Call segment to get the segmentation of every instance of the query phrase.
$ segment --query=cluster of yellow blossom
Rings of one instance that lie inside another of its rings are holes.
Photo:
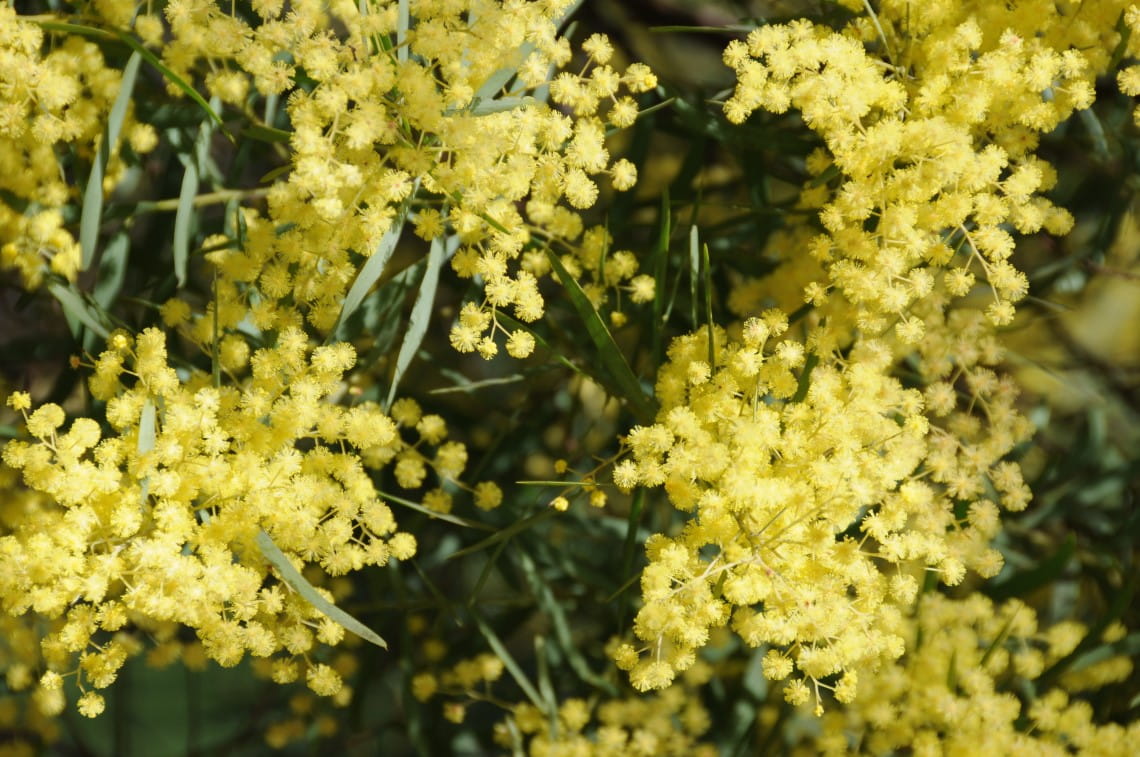
[[[629,162],[610,158],[605,130],[629,126],[639,113],[632,96],[657,86],[645,65],[612,68],[613,48],[601,34],[584,42],[585,66],[552,76],[573,59],[569,43],[557,33],[569,2],[418,2],[404,20],[397,2],[256,3],[250,16],[209,0],[172,0],[158,13],[125,1],[95,4],[85,22],[139,36],[174,74],[250,120],[258,98],[286,95],[288,172],[267,189],[267,209],[239,208],[236,236],[208,235],[202,248],[216,273],[212,302],[198,310],[191,294],[166,301],[160,318],[215,361],[213,377],[168,357],[163,331],[115,332],[91,364],[90,395],[105,406],[110,435],[91,417],[72,420],[54,403],[33,409],[26,393],[10,397],[35,441],[8,443],[3,458],[47,503],[0,533],[0,555],[19,568],[0,576],[0,599],[6,612],[58,621],[45,638],[42,690],[59,692],[60,675],[78,674],[84,715],[102,710],[99,694],[138,644],[120,631],[142,628],[161,646],[173,644],[182,625],[196,630],[206,656],[228,666],[249,655],[273,660],[272,678],[284,683],[303,676],[317,694],[340,692],[341,676],[315,654],[315,641],[335,645],[344,630],[273,575],[256,539],[262,531],[294,562],[318,576],[336,576],[414,554],[415,538],[397,528],[365,469],[388,466],[400,488],[422,490],[426,508],[446,514],[468,458],[464,444],[448,440],[445,422],[408,399],[395,402],[386,414],[375,404],[338,405],[356,352],[343,341],[312,348],[306,324],[327,334],[340,316],[347,290],[365,261],[409,220],[417,236],[430,241],[453,235],[452,266],[461,277],[479,277],[484,299],[466,305],[451,336],[455,347],[494,356],[501,308],[529,323],[544,312],[537,279],[551,270],[544,248],[560,254],[577,275],[593,275],[592,298],[626,287],[636,303],[652,299],[653,281],[637,274],[637,259],[628,252],[609,253],[605,230],[585,231],[577,211],[595,203],[598,176],[608,174],[618,191],[633,187],[637,172]],[[48,271],[74,279],[81,255],[57,208],[76,197],[55,157],[59,143],[71,145],[77,158],[91,162],[120,80],[92,44],[65,32],[60,44],[5,5],[0,11],[3,188],[38,214],[0,203],[5,266],[20,268],[25,287],[36,287]],[[154,147],[154,129],[128,120],[124,128],[135,154]],[[482,482],[472,490],[476,507],[492,510],[504,499],[496,483]],[[523,358],[534,349],[531,333],[516,329],[507,339],[507,353]],[[123,171],[116,154],[104,174],[104,192],[114,189]],[[169,95],[185,94],[168,81]]]
[[[861,340],[843,357],[808,368],[802,343],[781,338],[789,326],[781,311],[770,311],[762,318],[746,320],[738,343],[717,328],[711,367],[707,330],[676,340],[658,376],[659,422],[633,429],[626,439],[633,456],[615,465],[613,478],[620,488],[663,485],[673,505],[693,516],[677,536],[654,535],[646,545],[650,562],[641,578],[643,602],[633,629],[647,647],[622,646],[615,657],[638,689],[662,688],[695,660],[695,651],[707,643],[710,628],[729,623],[750,646],[777,645],[764,669],[770,678],[783,679],[796,668],[813,681],[902,653],[898,609],[914,600],[920,580],[903,568],[910,560],[933,567],[947,584],[960,583],[968,567],[990,577],[1002,567],[1001,555],[988,546],[998,527],[997,506],[972,488],[957,495],[975,498],[964,517],[955,517],[947,475],[971,482],[986,471],[966,470],[954,459],[959,441],[930,426],[923,394],[890,377],[891,351],[876,340]],[[969,448],[980,461],[1009,449]]]
[[[710,715],[691,686],[677,686],[652,695],[610,699],[594,705],[582,698],[568,698],[559,703],[556,719],[552,719],[532,704],[524,703],[515,706],[509,716],[495,727],[496,742],[503,747],[525,747],[531,757],[622,757],[626,755],[653,757],[660,755],[683,757],[710,757],[718,753],[713,745],[698,740],[709,731]]]
[[[907,656],[868,674],[862,683],[867,690],[853,704],[823,716],[818,733],[805,739],[794,753],[808,755],[885,754],[906,748],[917,754],[1088,755],[1134,755],[1140,748],[1140,725],[1095,724],[1090,703],[1069,696],[1075,690],[1066,682],[1047,691],[1037,691],[1032,703],[1024,706],[1015,693],[1053,663],[1069,654],[1089,631],[1079,623],[1066,622],[1046,628],[1039,627],[1034,610],[1016,600],[997,606],[979,593],[958,601],[935,593],[924,595],[908,625]],[[1120,656],[1104,660],[1080,673],[1095,673],[1099,685],[1126,679],[1133,667],[1129,658]],[[1124,627],[1115,624],[1102,635],[1106,643],[1121,639]],[[1028,729],[1017,721],[1027,719]]]
[[[710,728],[711,718],[696,692],[712,677],[713,669],[703,662],[688,669],[680,684],[661,693],[647,696],[609,697],[599,702],[580,698],[566,698],[559,703],[556,712],[547,712],[530,702],[513,704],[499,699],[492,693],[492,685],[502,676],[504,664],[496,655],[484,654],[459,663],[440,674],[422,673],[414,677],[411,690],[417,699],[424,702],[438,696],[449,697],[443,706],[443,716],[454,723],[463,722],[468,706],[477,702],[488,702],[508,711],[507,717],[495,725],[494,736],[498,746],[524,751],[534,757],[600,757],[674,755],[711,755],[716,753],[712,746],[698,741]]]
[[[1033,154],[1038,135],[1092,102],[1094,76],[1103,70],[1119,35],[1111,29],[1122,3],[1094,3],[1075,20],[1051,4],[1034,4],[1036,13],[952,3],[882,2],[837,31],[804,20],[760,27],[725,49],[724,60],[736,72],[737,87],[724,106],[727,119],[740,124],[757,108],[780,114],[793,107],[825,144],[806,160],[811,179],[800,194],[800,208],[816,210],[822,233],[794,224],[770,240],[786,263],[763,280],[744,280],[728,298],[731,309],[747,317],[800,293],[809,310],[792,329],[779,309],[724,331],[713,326],[675,341],[656,381],[661,410],[652,426],[633,428],[625,442],[632,456],[614,467],[613,480],[622,488],[663,485],[672,505],[692,515],[679,534],[650,538],[635,637],[614,655],[639,690],[666,687],[707,642],[710,628],[728,624],[751,646],[770,645],[764,675],[777,680],[800,673],[783,691],[790,702],[819,701],[820,679],[841,675],[834,692],[841,703],[854,700],[858,670],[903,654],[902,611],[913,601],[925,568],[953,586],[971,569],[986,578],[997,574],[1003,558],[989,543],[999,530],[999,506],[1022,510],[1030,497],[1017,464],[1003,460],[1032,430],[1015,406],[1016,386],[995,370],[1003,356],[997,328],[1010,323],[1027,278],[1010,263],[1015,233],[1067,233],[1073,219],[1042,196],[1057,180],[1052,168]],[[905,384],[898,377],[901,362],[910,361]]]
[[[118,92],[123,73],[106,62],[97,44],[72,35],[45,50],[45,35],[39,25],[20,17],[9,3],[0,6],[0,197],[0,269],[15,269],[27,290],[39,287],[47,270],[70,280],[75,278],[81,263],[80,248],[64,217],[63,206],[76,200],[81,191],[67,178],[75,158],[90,162],[98,150],[106,118]],[[150,151],[157,144],[157,134],[151,126],[135,122],[128,112],[123,131],[136,155]],[[125,167],[116,148],[104,172],[104,188],[115,186]]]
[[[231,386],[215,386],[206,372],[183,374],[169,365],[164,332],[148,328],[134,340],[116,332],[96,363],[89,383],[93,396],[106,402],[106,418],[114,433],[105,435],[96,421],[79,417],[65,429],[65,411],[51,403],[30,411],[27,394],[13,393],[8,404],[23,413],[33,442],[11,441],[3,449],[4,464],[22,472],[25,484],[51,500],[10,525],[0,540],[0,555],[8,569],[0,577],[0,601],[6,614],[66,619],[43,640],[45,689],[57,684],[60,676],[78,672],[81,687],[103,688],[113,682],[128,650],[113,634],[128,625],[145,629],[161,643],[184,625],[196,631],[208,658],[234,666],[245,654],[274,659],[273,679],[285,683],[302,676],[317,694],[334,695],[341,687],[340,675],[318,659],[317,644],[337,644],[345,630],[274,575],[257,542],[262,530],[293,562],[332,577],[414,554],[416,538],[397,530],[393,514],[378,495],[365,467],[392,464],[399,485],[418,489],[429,465],[446,481],[460,475],[467,456],[461,445],[440,444],[447,431],[439,417],[423,415],[413,402],[396,403],[391,418],[370,402],[349,408],[326,402],[356,358],[351,346],[341,343],[311,349],[301,331],[285,330],[275,344],[250,356],[250,379]],[[401,438],[400,425],[413,425],[421,441],[411,445]],[[438,445],[437,454],[428,459],[424,445]]]
[[[221,265],[240,286],[224,295],[220,305],[252,310],[260,329],[280,328],[302,315],[325,333],[336,324],[345,293],[362,261],[375,253],[387,233],[398,233],[409,216],[416,235],[428,241],[453,232],[460,243],[450,263],[460,277],[481,279],[484,297],[465,308],[451,334],[454,347],[491,357],[497,353],[496,332],[508,333],[507,353],[524,358],[535,346],[526,330],[507,331],[495,317],[507,307],[519,321],[534,322],[545,308],[535,279],[550,270],[542,247],[590,260],[599,257],[598,246],[585,239],[578,210],[592,206],[598,195],[597,176],[608,173],[616,190],[630,189],[637,173],[630,161],[612,159],[605,145],[607,125],[626,128],[639,114],[633,95],[657,86],[647,67],[636,63],[619,72],[610,65],[614,50],[601,34],[585,41],[586,65],[578,72],[551,73],[571,62],[572,52],[557,28],[568,1],[502,2],[484,0],[415,3],[409,23],[400,25],[396,2],[350,3],[260,3],[257,24],[233,15],[210,0],[176,0],[165,7],[172,40],[161,51],[170,68],[190,79],[203,62],[207,92],[236,107],[244,107],[253,89],[265,96],[289,92],[285,109],[290,127],[287,175],[269,187],[267,218],[247,211],[249,232],[243,248],[227,251]],[[637,260],[629,255],[597,280],[612,289],[636,273]],[[292,88],[299,77],[307,86]]]

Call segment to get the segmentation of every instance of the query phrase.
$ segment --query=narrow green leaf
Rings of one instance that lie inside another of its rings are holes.
[[[350,316],[359,308],[365,297],[381,276],[387,264],[393,255],[402,233],[406,217],[406,211],[400,213],[391,226],[381,239],[376,249],[362,267],[347,294],[335,327],[330,333],[329,342],[337,334]]]
[[[1013,574],[999,583],[995,582],[986,589],[986,593],[993,598],[998,600],[1024,596],[1041,587],[1051,584],[1059,578],[1075,555],[1076,543],[1075,537],[1070,533],[1063,544],[1052,554],[1030,569]]]
[[[536,331],[526,324],[520,322],[499,311],[496,316],[499,322],[512,329],[516,330],[520,329],[530,334],[535,340],[537,346],[547,350],[563,365],[585,378],[593,378],[552,346]]]
[[[560,740],[559,735],[560,731],[559,726],[557,698],[550,676],[549,661],[547,657],[545,637],[541,634],[536,634],[534,641],[534,648],[538,679],[538,689],[546,705],[544,709],[548,720],[548,727],[551,740],[556,742]]]
[[[101,257],[97,280],[94,285],[92,292],[92,299],[104,310],[109,310],[114,303],[122,287],[125,275],[130,244],[129,236],[124,232],[120,232],[110,239],[105,246]]]
[[[507,542],[504,541],[499,544],[484,565],[476,582],[468,595],[466,606],[469,610],[474,607],[488,579],[489,579],[505,549]]]
[[[632,406],[639,420],[646,423],[651,421],[656,411],[654,400],[643,392],[641,385],[603,321],[576,280],[571,276],[557,256],[547,248],[547,256],[568,294],[571,302],[577,312],[597,350],[602,364],[622,395]]]
[[[741,25],[711,26],[689,25],[665,25],[661,26],[652,26],[648,27],[648,31],[652,33],[690,33],[725,34],[734,35],[745,34],[753,30],[753,27]]]
[[[510,96],[496,99],[484,100],[478,102],[468,111],[471,115],[478,116],[482,116],[505,111],[512,110],[534,104],[536,102],[534,98],[529,96],[517,97]]]
[[[813,370],[819,362],[819,358],[817,354],[813,352],[808,354],[798,382],[797,391],[790,401],[793,403],[798,403],[804,400],[810,387],[810,377]]]
[[[407,61],[409,57],[409,47],[407,38],[410,25],[410,4],[409,0],[398,0],[397,23],[397,60],[402,63]]]
[[[278,571],[282,579],[305,599],[327,617],[361,638],[387,650],[387,644],[381,637],[354,617],[326,599],[307,581],[265,531],[259,529],[256,539],[258,547],[266,558]]]
[[[178,287],[185,286],[190,245],[191,223],[194,217],[193,201],[197,195],[199,187],[199,169],[196,157],[191,157],[186,163],[180,190],[178,204],[175,217],[173,243],[174,270]]]
[[[486,379],[475,382],[466,380],[453,386],[435,388],[427,391],[428,394],[439,394],[460,393],[469,394],[481,389],[489,387],[515,383],[526,380],[526,375],[520,373],[501,377]]]
[[[497,530],[494,526],[456,516],[451,514],[443,513],[428,509],[421,504],[386,492],[380,491],[379,495],[384,500],[393,502],[435,519],[442,520],[457,525],[478,530],[491,531]]]
[[[1105,162],[1109,161],[1111,157],[1106,134],[1102,124],[1092,108],[1086,108],[1077,114],[1088,132],[1094,151],[1098,158]]]
[[[108,338],[110,332],[101,321],[100,317],[84,300],[80,295],[71,288],[56,282],[48,284],[48,289],[59,302],[68,316],[81,323],[104,339]]]
[[[510,539],[518,533],[532,526],[557,514],[557,510],[545,509],[535,514],[515,522],[497,531],[490,536],[472,545],[451,554],[448,559],[454,559],[477,552],[499,543]]]
[[[267,126],[262,124],[250,124],[240,131],[241,136],[268,143],[279,143],[288,142],[291,136],[290,132],[285,130]]]
[[[472,607],[470,611],[477,627],[486,640],[491,649],[500,659],[507,670],[526,695],[539,710],[545,712],[546,708],[543,700],[534,686],[497,635],[476,609]]]
[[[479,102],[490,101],[495,97],[517,72],[517,67],[505,67],[494,72],[475,93],[474,100]],[[519,59],[524,61],[534,48],[532,43],[526,43],[519,49]]]
[[[702,277],[704,285],[705,315],[708,343],[708,363],[711,371],[715,366],[715,342],[714,337],[715,333],[712,309],[712,289],[710,259],[708,244],[702,245]]]
[[[149,396],[145,401],[142,410],[140,419],[137,446],[138,453],[142,455],[154,449],[156,438],[156,430],[157,416],[155,403]]]
[[[105,170],[111,154],[118,142],[141,62],[141,55],[133,52],[124,67],[119,90],[108,117],[107,127],[93,161],[85,189],[80,219],[81,270],[86,270],[94,259],[98,234],[102,219],[103,201],[103,182]]]
[[[700,265],[699,232],[695,224],[690,227],[689,241],[690,315],[690,319],[693,329],[697,328],[698,322],[698,283],[700,279]]]
[[[201,174],[206,168],[209,158],[209,141],[214,129],[212,124],[205,122],[199,126],[192,153],[185,157],[185,171],[181,185],[175,217],[173,246],[174,268],[177,283],[179,287],[185,286],[190,246],[191,225],[195,217],[195,208],[194,204],[198,194]],[[210,103],[220,107],[220,101],[215,96]]]
[[[399,383],[423,341],[429,324],[434,306],[440,271],[446,256],[446,247],[443,237],[437,237],[431,244],[426,268],[397,358],[386,401],[384,406],[389,408],[394,400]],[[453,245],[458,246],[458,237],[453,237]]]
[[[141,413],[137,443],[137,450],[140,456],[154,449],[156,434],[156,407],[153,399],[148,396],[144,403]],[[145,508],[149,494],[149,476],[142,478],[140,484],[141,500],[140,505]]]
[[[575,641],[566,607],[555,595],[530,554],[524,549],[518,549],[518,561],[539,605],[550,619],[560,651],[575,672],[584,681],[608,692],[612,695],[617,695],[616,687],[592,669]]]
[[[1125,20],[1125,12],[1121,11],[1115,26],[1115,30],[1119,36],[1119,40],[1112,53],[1110,61],[1108,65],[1104,70],[1111,72],[1116,71],[1123,57],[1129,46],[1131,34],[1131,27]]]
[[[53,21],[37,21],[38,25],[46,31],[78,35],[106,41],[118,41],[129,47],[154,67],[167,79],[194,101],[221,127],[223,121],[202,96],[177,74],[170,69],[138,40],[129,33],[118,29],[106,30],[72,23]],[[228,138],[233,139],[232,135],[226,132]]]
[[[667,184],[662,192],[658,234],[653,254],[652,267],[656,290],[653,305],[653,320],[651,334],[653,365],[658,366],[660,359],[662,338],[664,326],[664,312],[668,259],[671,235],[671,206]]]
[[[1140,655],[1140,632],[1134,632],[1117,641],[1109,643],[1104,643],[1077,657],[1070,668],[1070,672],[1076,672],[1115,657],[1121,657],[1134,658]]]
[[[1018,613],[1016,609],[1007,619],[999,631],[997,636],[986,650],[983,655],[978,665],[979,668],[984,668],[987,663],[997,649],[1004,645],[1011,632]],[[953,690],[954,686],[949,686]]]
[[[125,43],[154,67],[168,80],[203,109],[210,118],[219,126],[223,127],[223,132],[230,141],[235,141],[233,136],[224,127],[222,119],[206,99],[181,77],[165,65],[162,61],[130,34],[116,30],[115,34]]]

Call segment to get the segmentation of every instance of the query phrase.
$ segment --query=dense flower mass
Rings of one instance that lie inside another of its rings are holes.
[[[843,711],[824,715],[820,733],[800,746],[801,754],[883,754],[906,748],[922,753],[982,752],[1011,755],[1121,755],[1133,753],[1140,744],[1140,725],[1095,724],[1089,705],[1070,696],[1083,688],[1126,678],[1132,670],[1132,661],[1123,655],[1098,662],[1055,688],[1037,693],[1037,700],[1026,709],[1018,699],[1015,688],[1039,676],[1044,669],[1071,652],[1089,630],[1073,622],[1042,629],[1032,609],[1016,601],[999,606],[980,596],[954,601],[938,595],[926,595],[918,605],[908,631],[908,654],[903,660],[875,671],[865,683],[868,692]],[[1105,631],[1109,641],[1121,639],[1125,629],[1116,626]],[[1019,717],[1033,724],[1030,729],[1019,728]]]
[[[1052,510],[1012,533],[1004,527],[1031,505],[1033,416],[1008,370],[1007,336],[1056,264],[1018,254],[1025,239],[1055,244],[1079,223],[1063,206],[1061,163],[1040,144],[1079,113],[1094,124],[1098,81],[1114,75],[1123,95],[1140,94],[1140,9],[1122,0],[997,3],[838,0],[811,18],[733,28],[720,56],[735,82],[706,114],[604,34],[574,34],[572,0],[103,1],[47,4],[37,16],[0,0],[0,267],[23,306],[63,309],[70,364],[54,390],[33,360],[7,393],[0,478],[0,736],[45,747],[61,737],[55,720],[68,706],[93,719],[132,657],[199,670],[209,661],[307,691],[262,730],[272,748],[332,736],[345,710],[394,710],[410,751],[444,747],[421,721],[430,706],[453,726],[484,727],[484,747],[537,755],[714,754],[720,749],[827,753],[1135,754],[1140,733],[1081,697],[1130,680],[1136,639],[1114,599],[1100,624],[1055,618],[1080,603],[1063,595],[1030,607],[1028,593],[1066,575],[1075,536],[1044,566],[1010,579],[1008,565]],[[768,166],[706,167],[705,138],[736,145],[787,134],[803,149]],[[654,129],[673,105],[667,131],[700,136],[678,173],[655,153]],[[401,694],[388,708],[360,704],[379,667]],[[1111,557],[1102,585],[1129,597],[1128,564]],[[1004,575],[1027,599],[990,600],[979,587]],[[359,639],[400,649],[390,666],[359,652]],[[702,206],[726,174],[748,191]],[[398,630],[386,641],[352,613]],[[475,750],[465,734],[445,748]]]

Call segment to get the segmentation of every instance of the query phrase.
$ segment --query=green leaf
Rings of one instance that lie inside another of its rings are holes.
[[[520,108],[537,103],[534,98],[529,96],[517,97],[511,96],[494,99],[478,101],[467,111],[471,116],[482,116]]]
[[[695,330],[698,324],[698,283],[700,279],[700,266],[699,233],[696,224],[690,227],[689,242],[690,286],[690,318],[692,326]]]
[[[154,449],[156,438],[157,411],[153,398],[147,397],[143,406],[140,418],[137,446],[137,450],[140,455],[147,453]]]
[[[123,69],[119,91],[109,113],[107,127],[93,161],[85,189],[80,219],[81,270],[86,270],[94,259],[99,229],[102,221],[104,173],[111,154],[118,142],[141,62],[141,56],[136,52],[131,55]]]
[[[214,127],[207,121],[200,125],[195,141],[193,152],[185,157],[185,171],[181,185],[175,217],[173,247],[174,267],[177,284],[180,288],[185,285],[190,247],[191,224],[195,217],[194,204],[200,184],[200,175],[207,165],[209,143]],[[211,102],[217,105],[220,101],[214,97]]]
[[[653,320],[651,332],[652,354],[654,366],[659,365],[664,324],[665,299],[668,258],[671,234],[671,208],[667,184],[662,192],[658,234],[653,253],[652,267],[656,290],[653,306]]]
[[[534,686],[494,631],[473,607],[470,612],[480,632],[485,638],[492,651],[496,654],[512,677],[535,706],[541,711],[546,712],[545,703]]]
[[[1070,533],[1063,544],[1052,554],[1030,569],[1012,575],[999,583],[995,581],[985,592],[993,598],[999,600],[1024,596],[1037,589],[1052,583],[1059,578],[1075,555],[1076,543],[1074,535]]]
[[[518,561],[536,599],[537,603],[549,617],[561,652],[565,657],[570,666],[582,680],[615,696],[617,695],[616,687],[592,669],[575,641],[571,622],[564,604],[557,598],[533,559],[523,548],[518,553]]]
[[[109,331],[102,321],[103,320],[74,289],[57,282],[53,282],[47,286],[52,295],[59,301],[67,316],[84,325],[92,331],[106,340],[109,335]]]
[[[585,378],[591,378],[587,373],[556,349],[541,335],[529,326],[514,319],[499,311],[496,316],[499,322],[514,330],[522,330],[530,334],[535,340],[538,347],[548,350],[560,363]]]
[[[306,580],[264,530],[259,529],[256,539],[258,547],[266,558],[278,571],[282,579],[305,599],[327,617],[361,638],[387,650],[387,644],[381,637],[354,617],[326,599]]]
[[[407,38],[410,25],[410,4],[409,0],[399,0],[397,14],[397,60],[401,63],[407,62],[409,56],[409,47]]]
[[[468,546],[449,555],[448,559],[451,560],[480,551],[496,544],[509,540],[519,533],[557,514],[556,510],[548,508],[526,518],[514,522],[475,544]]]
[[[643,391],[640,383],[601,318],[576,280],[571,276],[557,256],[547,248],[547,256],[568,294],[571,303],[577,312],[597,350],[603,367],[615,383],[623,398],[630,402],[639,420],[644,423],[651,422],[656,410],[656,402]]]
[[[810,387],[810,377],[813,370],[819,362],[819,358],[817,354],[813,352],[808,354],[803,369],[799,378],[797,389],[790,402],[797,403],[801,402],[805,399]]]
[[[124,232],[120,232],[111,238],[105,245],[101,259],[98,274],[98,278],[93,287],[92,298],[103,310],[109,310],[114,303],[122,287],[125,276],[130,243],[129,236]]]
[[[288,142],[291,136],[291,132],[261,124],[250,124],[240,131],[241,136],[268,143],[281,143]]]
[[[337,334],[351,315],[359,308],[365,297],[379,279],[392,256],[401,236],[406,218],[406,210],[398,215],[393,224],[381,239],[376,249],[362,267],[347,294],[336,324],[329,336],[329,342]]]
[[[702,277],[704,285],[705,315],[708,344],[708,364],[711,371],[715,366],[715,332],[712,308],[712,288],[710,258],[708,245],[706,242],[702,247]]]
[[[379,495],[382,499],[396,503],[432,518],[442,520],[457,525],[478,530],[491,531],[498,530],[493,526],[446,513],[442,513],[429,509],[418,503],[386,492],[380,491]]]
[[[137,450],[140,456],[154,449],[155,444],[157,416],[155,403],[152,398],[148,396],[144,403],[140,418],[137,446]],[[145,508],[149,493],[149,476],[145,476],[140,482],[141,500],[141,506]]]
[[[173,250],[175,276],[179,288],[185,285],[190,244],[191,223],[194,217],[193,202],[199,189],[199,172],[198,163],[195,157],[191,157],[186,163],[180,190],[174,225]]]
[[[215,124],[223,127],[223,132],[231,142],[235,141],[233,136],[224,127],[222,119],[201,94],[177,74],[166,66],[160,59],[142,45],[143,44],[126,32],[116,31],[115,34],[126,44],[145,59],[179,90],[180,90],[201,107]]]
[[[440,271],[445,259],[448,246],[453,251],[458,245],[458,237],[452,237],[446,246],[443,237],[437,237],[431,244],[427,264],[410,318],[409,324],[399,351],[385,404],[386,409],[394,400],[399,383],[423,341],[429,324],[434,306]]]
[[[40,27],[47,31],[90,37],[104,41],[119,41],[130,48],[158,70],[163,76],[194,101],[221,127],[222,121],[220,117],[199,93],[177,74],[170,69],[138,40],[129,33],[118,29],[107,30],[72,23],[53,21],[37,21]],[[233,141],[233,136],[226,132],[227,137]]]
[[[1077,657],[1070,668],[1070,672],[1075,672],[1116,657],[1122,657],[1134,658],[1140,655],[1140,632],[1134,632],[1114,642],[1104,643]]]

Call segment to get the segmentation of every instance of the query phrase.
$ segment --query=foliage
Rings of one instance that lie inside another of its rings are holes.
[[[847,0],[738,19],[720,5],[657,27],[605,0],[469,0],[42,2],[0,5],[0,248],[6,324],[0,343],[7,401],[0,485],[0,749],[18,754],[71,749],[100,754],[288,751],[566,754],[871,753],[1132,754],[1140,751],[1137,592],[1137,396],[1135,171],[1140,9],[1122,1],[987,3]],[[711,77],[688,70],[678,40],[724,63]]]

